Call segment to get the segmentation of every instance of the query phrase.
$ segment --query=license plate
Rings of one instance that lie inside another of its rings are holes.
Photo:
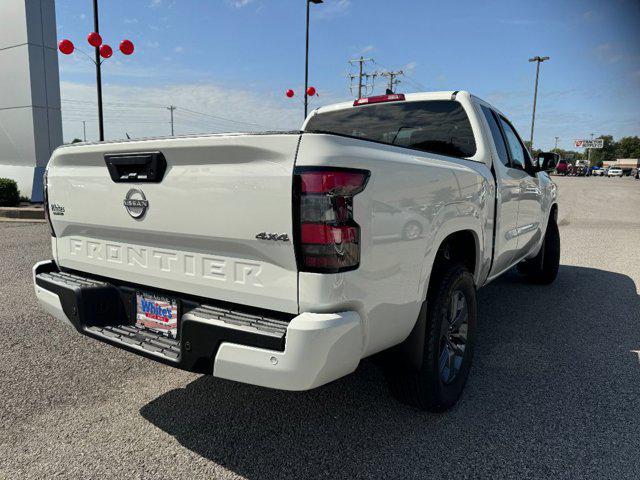
[[[177,338],[177,322],[178,324],[177,300],[171,298],[143,292],[136,292],[136,327],[143,327],[171,338]]]

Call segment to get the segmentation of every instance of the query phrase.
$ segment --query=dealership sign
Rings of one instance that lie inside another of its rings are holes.
[[[599,149],[603,148],[603,139],[575,139],[574,142],[575,148],[594,148]]]

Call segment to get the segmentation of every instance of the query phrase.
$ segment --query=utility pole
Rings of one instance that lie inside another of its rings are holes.
[[[401,81],[397,77],[404,75],[403,69],[398,71],[389,71],[379,72],[379,76],[388,77],[388,81],[386,90],[386,94],[390,95],[394,93],[394,89],[395,85],[398,85]]]
[[[590,167],[591,165],[591,151],[592,149],[590,147],[586,150],[588,150],[588,163]],[[592,133],[590,134],[591,140],[592,140],[594,136],[594,133]]]
[[[101,63],[99,47],[95,47],[95,56],[96,74],[97,90],[98,112],[99,140],[104,142],[103,106],[102,101],[101,65]],[[99,34],[98,0],[93,0],[94,26],[94,32]]]
[[[554,150],[557,154],[558,143],[559,137],[557,136],[555,136],[555,143]]]
[[[364,73],[364,66],[365,62],[372,61],[372,58],[365,58],[361,56],[360,59],[354,60],[350,60],[349,64],[354,65],[352,64],[358,63],[358,75],[350,74],[349,76],[352,82],[356,78],[358,79],[358,83],[357,88],[358,93],[357,97],[358,99],[362,98],[362,91],[363,87],[367,87],[366,79],[377,76],[377,73],[370,74]],[[363,78],[365,79],[365,83],[363,83]]]
[[[176,110],[177,107],[171,105],[165,108],[170,111],[170,116],[171,132],[171,136],[174,136],[174,117],[173,113],[175,109]]]
[[[530,152],[533,153],[533,148],[534,128],[536,108],[539,76],[540,63],[550,59],[551,58],[547,56],[543,57],[538,56],[531,58],[530,57],[529,62],[536,62],[536,74],[534,94],[533,109],[531,130],[530,139]]]
[[[86,135],[86,121],[82,121],[83,125],[83,134],[84,142],[88,141],[87,140]]]

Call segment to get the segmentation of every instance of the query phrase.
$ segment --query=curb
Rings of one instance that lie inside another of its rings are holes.
[[[27,207],[0,207],[0,221],[22,220],[33,221],[44,221],[45,218],[43,206],[35,207],[29,206]]]
[[[30,219],[14,218],[0,217],[0,223],[46,223],[46,219]]]

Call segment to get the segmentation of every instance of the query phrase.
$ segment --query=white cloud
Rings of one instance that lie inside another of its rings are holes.
[[[148,47],[151,48],[157,48],[160,46],[159,42],[155,41],[148,41],[144,44]]]
[[[317,18],[322,19],[330,19],[347,15],[349,13],[351,5],[351,0],[325,0],[325,3],[316,5],[312,5],[314,11]]]
[[[247,90],[226,88],[213,83],[194,84],[179,84],[151,87],[146,86],[112,85],[105,86],[104,95],[105,136],[109,139],[124,138],[126,132],[132,137],[165,136],[170,134],[169,113],[166,109],[166,105],[174,105],[178,107],[174,114],[177,134],[299,129],[302,118],[302,105],[286,99],[283,92],[264,94]],[[88,140],[95,140],[97,133],[97,112],[95,104],[95,87],[91,84],[61,82],[64,141],[70,141],[75,137],[82,138],[82,120],[87,121]],[[210,116],[192,112],[201,112]]]
[[[174,48],[174,52],[179,53],[185,52],[184,51],[184,47],[180,46],[177,46]]]
[[[403,70],[408,74],[412,74],[412,73],[415,69],[417,66],[417,62],[413,61],[414,62],[410,62],[403,67]]]
[[[83,14],[79,14],[81,15],[79,16],[81,20],[85,20],[87,18],[86,14],[82,13]]]
[[[595,12],[591,10],[587,11],[585,11],[582,15],[583,20],[588,21],[590,21],[595,18]]]
[[[139,23],[139,20],[136,18],[125,18],[123,21],[124,24],[135,24]]]
[[[241,8],[246,6],[254,1],[255,0],[229,0],[229,2],[233,7],[237,8]]]
[[[620,51],[614,44],[610,43],[602,43],[595,48],[595,53],[597,57],[600,61],[605,62],[611,64],[616,63],[623,59],[624,55]]]
[[[374,45],[368,45],[364,47],[359,51],[363,54],[370,52],[376,49]]]
[[[153,8],[156,8],[161,6],[162,4],[162,0],[151,0],[149,6]]]

